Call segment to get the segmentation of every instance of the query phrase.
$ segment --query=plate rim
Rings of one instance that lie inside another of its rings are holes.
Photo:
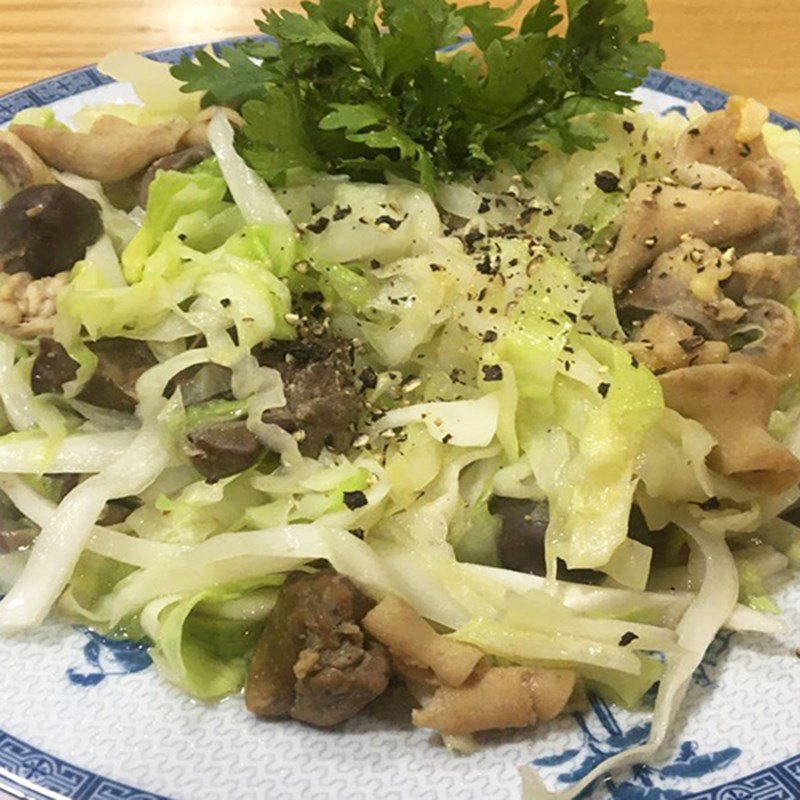
[[[116,800],[170,800],[165,797],[106,777],[60,758],[14,736],[0,728],[0,800],[6,796],[15,800],[99,800],[110,796],[106,791],[111,790]],[[89,64],[48,77],[0,95],[0,125],[6,125],[16,113],[25,109],[44,106],[116,82],[100,72],[96,64]],[[783,761],[731,780],[721,785],[685,796],[684,800],[724,800],[733,796],[743,799],[759,796],[768,788],[776,790],[785,789],[800,797],[800,753]],[[665,70],[651,69],[641,86],[684,102],[700,102],[709,112],[725,106],[730,93],[698,80],[683,77]],[[156,61],[174,63],[199,49],[211,47],[218,56],[221,48],[249,39],[263,39],[267,37],[242,35],[214,41],[152,49],[141,53]],[[34,760],[53,772],[45,775],[67,771],[74,777],[80,777],[81,783],[69,796],[15,771],[25,767],[21,758]],[[771,121],[787,130],[800,130],[800,123],[781,113],[771,112]],[[733,795],[734,791],[746,793]]]

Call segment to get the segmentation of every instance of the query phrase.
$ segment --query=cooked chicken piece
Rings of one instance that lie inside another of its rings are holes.
[[[5,333],[17,338],[32,338],[51,334],[55,323],[56,309],[56,298],[59,291],[68,281],[69,275],[65,272],[35,280],[26,272],[19,272],[8,276],[0,286],[0,332]]]
[[[763,127],[769,116],[768,110],[756,101],[733,97],[725,109],[704,116],[689,125],[677,142],[674,160],[675,166],[696,163],[709,164],[720,168],[735,178],[739,178],[742,166],[748,162],[763,159],[769,156],[762,134]]]
[[[53,183],[55,179],[52,172],[30,147],[16,135],[7,131],[0,131],[0,176],[4,177],[16,192],[34,185],[45,183]]]
[[[732,353],[730,359],[731,363],[748,363],[762,368],[783,381],[790,381],[800,373],[800,344],[796,319],[791,310],[784,305],[773,300],[765,300],[751,307],[743,321],[744,326],[763,330],[763,336],[743,347],[737,352]]]
[[[767,493],[778,493],[800,482],[800,461],[785,447],[770,436],[766,428],[781,388],[781,381],[760,367],[747,363],[699,365],[665,373],[660,379],[666,405],[684,416],[694,419],[703,424],[716,439],[717,444],[710,457],[710,464],[715,470],[738,479],[754,490]]]
[[[675,248],[688,234],[712,245],[724,244],[755,232],[775,217],[781,204],[775,199],[764,195],[734,191],[711,191],[667,186],[653,182],[639,184],[632,192],[627,201],[623,223],[615,249],[606,260],[606,274],[609,285],[617,291],[624,289],[661,254]]]
[[[460,686],[469,678],[484,655],[478,648],[451,640],[439,634],[404,600],[391,594],[367,613],[362,622],[365,629],[376,639],[387,647],[392,655],[410,666],[425,669],[430,669],[441,683],[448,686]]]
[[[638,330],[633,341],[625,345],[629,352],[640,362],[657,374],[697,364],[723,363],[728,360],[729,350],[726,343],[717,341],[708,341],[702,335],[697,335],[690,325],[669,314],[663,313],[655,313]]]
[[[699,239],[693,238],[680,243],[677,247],[659,256],[645,275],[621,300],[621,306],[657,312],[664,312],[686,320],[701,328],[712,338],[725,339],[745,311],[723,293],[720,283],[730,278],[732,271],[733,254],[722,252]]]
[[[99,117],[88,133],[79,133],[69,130],[40,128],[32,125],[12,125],[10,130],[26,143],[47,164],[61,170],[104,182],[120,181],[133,175],[148,167],[154,160],[174,152],[189,129],[188,122],[174,121],[148,126],[136,126],[118,117],[104,115]]]
[[[561,713],[569,700],[575,686],[575,673],[566,670],[533,669],[522,667],[492,667],[478,673],[466,684],[458,688],[441,686],[425,706],[412,712],[413,725],[435,729],[445,734],[466,734],[487,730],[524,727],[535,724],[538,719],[551,720]]]

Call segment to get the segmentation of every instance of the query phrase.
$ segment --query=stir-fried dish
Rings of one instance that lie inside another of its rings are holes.
[[[18,635],[52,615],[146,642],[162,675],[197,699],[212,700],[241,692],[252,714],[333,727],[360,713],[395,684],[414,697],[413,725],[438,731],[454,749],[469,750],[482,730],[528,727],[582,706],[590,692],[630,707],[653,708],[649,740],[603,764],[567,793],[570,797],[606,769],[647,758],[660,746],[704,651],[722,628],[773,633],[781,628],[773,593],[800,558],[794,507],[800,498],[800,201],[800,134],[771,126],[764,106],[735,96],[722,111],[656,116],[639,113],[630,93],[662,56],[657,45],[638,39],[651,28],[643,0],[573,1],[563,22],[552,0],[540,0],[513,30],[506,10],[426,0],[320,0],[299,13],[270,11],[260,25],[264,36],[169,66],[117,52],[100,65],[109,76],[132,82],[141,102],[83,108],[67,125],[46,108],[23,111],[0,137],[5,203],[0,210],[0,490],[0,632]],[[530,774],[529,790],[548,794]]]

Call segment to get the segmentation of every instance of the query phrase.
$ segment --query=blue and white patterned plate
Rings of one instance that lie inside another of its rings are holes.
[[[496,738],[474,756],[454,756],[409,724],[409,709],[401,694],[334,732],[318,731],[292,724],[262,722],[248,715],[238,698],[210,707],[193,702],[158,678],[143,645],[113,642],[84,629],[50,623],[30,635],[0,642],[0,798],[100,800],[282,800],[286,798],[370,800],[470,800],[517,797],[519,789],[518,764],[531,763],[556,787],[565,787],[606,757],[643,740],[647,734],[647,715],[623,713],[596,700],[589,711],[531,731]],[[629,800],[800,800],[800,660],[795,651],[800,642],[800,585],[793,586],[777,597],[786,612],[786,633],[777,637],[726,634],[719,637],[697,675],[669,747],[659,762],[625,771],[594,790],[593,796]],[[124,102],[133,99],[131,87],[112,83],[91,66],[38,83],[0,98],[0,126],[25,107],[52,105],[64,119],[89,102]],[[652,72],[639,94],[647,110],[662,112],[697,100],[710,110],[723,106],[725,93],[663,72]],[[192,47],[151,53],[159,61],[175,61]],[[776,114],[773,120],[787,128],[799,126]]]

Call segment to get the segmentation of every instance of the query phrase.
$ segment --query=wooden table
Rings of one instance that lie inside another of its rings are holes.
[[[0,0],[0,92],[94,61],[111,49],[147,49],[195,42],[252,32],[251,20],[263,6],[280,5],[298,6],[297,0],[89,0]],[[800,71],[797,67],[797,51],[800,40],[800,0],[650,0],[657,36],[667,51],[666,69],[737,92],[756,96],[777,110],[800,119]]]

